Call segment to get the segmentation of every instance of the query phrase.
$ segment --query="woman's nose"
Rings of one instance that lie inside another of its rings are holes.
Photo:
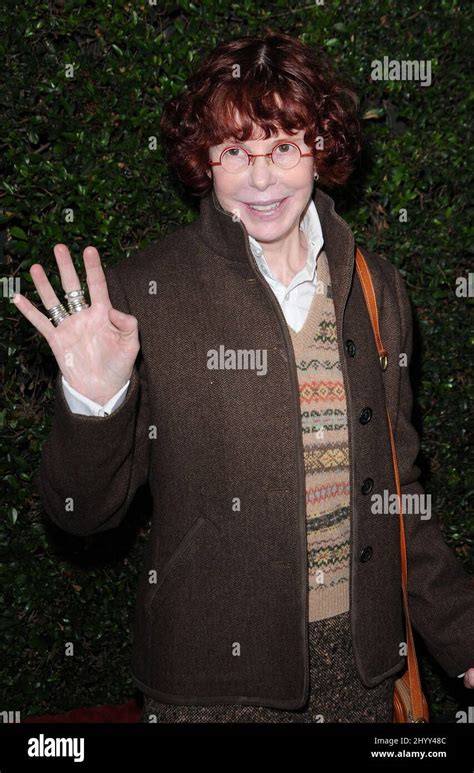
[[[267,182],[273,179],[275,166],[272,161],[271,157],[261,155],[256,157],[254,156],[250,159],[249,170],[250,176],[254,183],[258,184],[263,182]]]

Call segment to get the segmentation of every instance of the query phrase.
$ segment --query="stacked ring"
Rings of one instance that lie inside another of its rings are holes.
[[[84,293],[82,289],[65,292],[65,297],[67,301],[69,311],[68,312],[62,303],[56,305],[47,310],[48,317],[56,328],[61,322],[72,314],[79,312],[89,307],[89,305],[84,299]]]

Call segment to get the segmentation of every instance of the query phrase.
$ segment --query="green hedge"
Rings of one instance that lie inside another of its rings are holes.
[[[412,375],[417,403],[416,422],[421,433],[423,481],[441,518],[447,539],[468,571],[473,572],[472,466],[467,464],[469,406],[472,400],[472,300],[455,295],[456,277],[468,275],[474,245],[470,230],[469,156],[472,144],[467,83],[472,40],[467,3],[446,0],[418,3],[328,1],[324,3],[243,0],[232,4],[219,0],[129,3],[66,1],[13,4],[3,13],[2,72],[2,178],[0,182],[0,228],[3,238],[3,276],[20,278],[21,290],[40,306],[29,272],[32,262],[42,262],[58,292],[61,287],[51,246],[60,241],[68,244],[82,272],[82,249],[92,242],[109,264],[197,217],[197,203],[178,185],[162,160],[158,125],[163,101],[180,91],[189,72],[219,41],[262,32],[266,26],[292,34],[331,53],[336,68],[350,80],[360,97],[367,144],[361,164],[347,188],[334,194],[340,212],[353,228],[359,243],[388,257],[402,270],[415,308],[416,353]],[[140,500],[121,529],[82,540],[58,531],[44,515],[32,479],[51,423],[56,365],[47,345],[8,299],[3,297],[3,384],[1,473],[4,505],[0,526],[1,618],[0,702],[2,709],[21,710],[24,716],[107,702],[122,702],[134,693],[128,669],[135,586],[149,523],[148,499]],[[454,714],[467,700],[462,680],[448,679],[419,642],[419,652],[433,719],[455,722]],[[384,58],[432,60],[432,84],[428,88],[415,81],[371,81],[371,61]],[[74,656],[67,655],[64,642],[74,642]],[[400,209],[407,209],[407,222],[400,221]],[[150,137],[157,137],[157,149],[150,149]]]

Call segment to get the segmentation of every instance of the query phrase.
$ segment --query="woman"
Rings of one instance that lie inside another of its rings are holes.
[[[354,263],[354,239],[349,227],[334,211],[333,200],[318,187],[345,183],[361,146],[355,99],[310,49],[288,35],[268,33],[264,38],[243,38],[220,45],[189,81],[185,93],[166,104],[161,126],[169,159],[188,188],[202,199],[197,220],[104,272],[95,247],[83,251],[91,306],[78,293],[80,282],[65,244],[54,247],[69,310],[61,306],[39,263],[30,270],[49,319],[20,295],[17,306],[47,340],[59,364],[53,428],[42,453],[38,484],[47,513],[64,530],[79,535],[95,534],[120,524],[138,487],[149,480],[154,502],[152,526],[137,596],[132,663],[133,679],[145,696],[143,721],[372,722],[392,722],[393,687],[405,664],[398,514],[376,508],[376,500],[395,491],[385,400],[394,423],[402,493],[421,504],[424,497],[416,464],[419,440],[410,420],[412,401],[407,365],[411,354],[411,308],[400,273],[386,258],[365,254],[376,291],[382,339],[388,354],[388,368],[382,372]],[[449,676],[474,674],[474,598],[470,579],[445,543],[435,516],[405,514],[412,623]]]

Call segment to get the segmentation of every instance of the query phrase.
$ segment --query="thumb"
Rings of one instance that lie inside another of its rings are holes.
[[[138,324],[137,320],[134,316],[122,312],[112,307],[109,310],[109,319],[112,324],[119,329],[122,334],[132,336],[136,332]]]

